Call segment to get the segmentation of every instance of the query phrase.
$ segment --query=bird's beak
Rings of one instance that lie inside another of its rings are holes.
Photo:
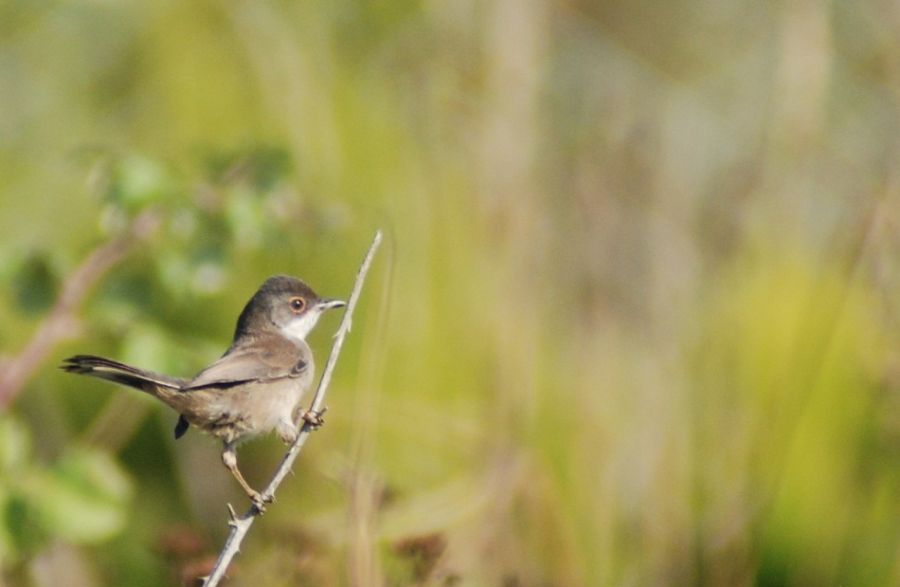
[[[341,300],[333,299],[324,299],[319,301],[317,305],[321,311],[325,310],[334,309],[346,306],[346,302]]]

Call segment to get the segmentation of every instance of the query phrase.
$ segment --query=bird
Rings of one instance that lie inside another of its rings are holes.
[[[176,439],[182,437],[192,425],[222,441],[222,462],[240,485],[258,511],[263,512],[270,497],[264,497],[250,486],[238,469],[236,449],[241,442],[273,431],[288,445],[297,439],[301,419],[315,426],[321,424],[320,414],[307,413],[299,405],[304,393],[312,384],[314,376],[313,354],[305,339],[325,311],[346,306],[344,301],[319,297],[306,283],[296,277],[277,275],[268,278],[252,296],[239,315],[231,345],[220,358],[189,379],[160,374],[96,355],[75,355],[64,360],[61,368],[67,372],[97,377],[145,392],[161,401],[179,414],[174,433]]]

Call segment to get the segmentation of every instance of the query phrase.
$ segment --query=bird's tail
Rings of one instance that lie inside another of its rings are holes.
[[[65,359],[61,368],[67,372],[90,375],[141,390],[155,396],[160,397],[176,391],[180,391],[185,385],[185,380],[156,373],[136,368],[114,360],[92,355],[78,355]]]

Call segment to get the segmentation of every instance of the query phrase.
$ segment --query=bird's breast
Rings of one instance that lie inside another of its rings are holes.
[[[182,412],[190,423],[227,442],[240,441],[275,430],[284,437],[283,431],[293,428],[292,415],[312,380],[312,373],[304,373],[301,377],[249,382],[241,385],[222,389],[205,389],[191,392],[187,394],[203,394],[190,406],[186,406]]]

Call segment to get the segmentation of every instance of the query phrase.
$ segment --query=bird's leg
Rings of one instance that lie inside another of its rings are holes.
[[[222,461],[244,490],[258,511],[262,514],[265,510],[265,504],[274,501],[270,498],[267,499],[258,492],[250,487],[238,468],[236,453],[234,447],[229,444],[225,444],[222,453]]]

